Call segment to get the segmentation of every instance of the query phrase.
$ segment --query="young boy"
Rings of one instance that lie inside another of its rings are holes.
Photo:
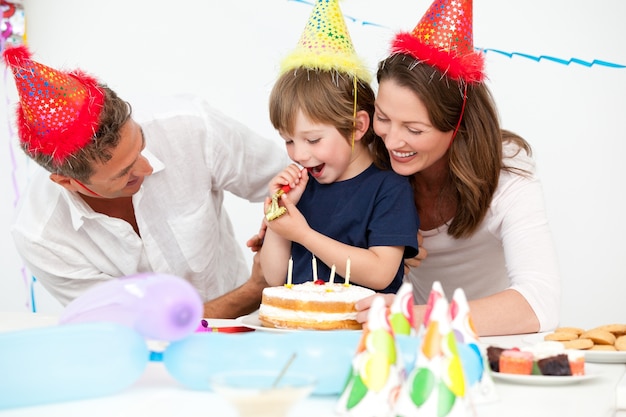
[[[293,262],[292,283],[297,284],[317,278],[328,281],[331,275],[331,266],[335,267],[334,282],[343,282],[349,259],[350,271],[349,282],[383,292],[396,292],[403,280],[403,258],[417,255],[417,233],[419,222],[408,180],[388,170],[382,170],[374,165],[370,147],[375,138],[371,125],[374,108],[374,94],[369,84],[370,76],[355,53],[337,1],[317,1],[298,46],[283,62],[282,74],[275,84],[270,97],[270,120],[285,141],[288,154],[294,162],[270,182],[269,189],[271,195],[287,185],[291,188],[281,198],[280,204],[287,212],[279,217],[268,215],[266,233],[261,256],[261,265],[269,285],[285,284],[290,257]],[[272,207],[268,198],[265,209]]]

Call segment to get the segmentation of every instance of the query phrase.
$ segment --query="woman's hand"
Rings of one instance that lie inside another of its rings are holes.
[[[395,297],[395,294],[389,294],[377,293],[358,301],[355,305],[357,312],[357,320],[359,323],[363,323],[367,322],[370,308],[373,300],[376,297],[383,297],[386,306],[390,307]]]
[[[373,299],[378,296],[382,296],[387,307],[391,306],[395,298],[395,294],[386,294],[378,293],[358,301],[355,305],[357,312],[357,321],[361,323],[365,323],[367,322],[370,309]],[[413,305],[414,321],[413,326],[417,331],[422,323],[426,308],[426,305]]]
[[[428,256],[428,252],[423,246],[423,237],[419,230],[417,236],[419,253],[414,258],[404,259],[404,274],[407,275],[410,268],[420,267],[422,261]]]

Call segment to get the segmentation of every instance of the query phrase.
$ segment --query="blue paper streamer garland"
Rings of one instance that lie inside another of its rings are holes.
[[[576,64],[589,67],[600,66],[619,69],[626,68],[626,65],[605,61],[606,60],[595,59],[588,61],[578,58],[573,58],[567,59],[544,55],[536,56],[520,52],[508,52],[491,48],[475,48],[476,50],[480,50],[486,53],[491,52],[506,56],[510,58],[517,56],[539,62],[543,60],[553,62],[564,65]],[[389,29],[388,27],[374,22],[364,20],[344,14],[345,19],[363,26],[371,26]],[[314,2],[303,0],[287,0],[308,5],[313,6]]]

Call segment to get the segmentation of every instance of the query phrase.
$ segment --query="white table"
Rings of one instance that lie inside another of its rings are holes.
[[[85,417],[141,416],[162,417],[208,417],[236,417],[237,413],[224,400],[214,393],[187,389],[170,376],[161,362],[150,362],[141,378],[131,387],[117,395],[84,400],[38,406],[26,407],[0,411],[0,417]],[[592,364],[601,373],[600,377],[572,385],[558,386],[532,386],[507,383],[496,381],[497,402],[475,406],[478,417],[530,417],[554,416],[609,417],[626,417],[626,410],[617,410],[616,405],[616,388],[626,374],[626,364]],[[296,405],[289,415],[293,417],[316,417],[335,416],[333,410],[338,397],[321,397],[313,396]],[[0,313],[0,331],[8,331],[31,327],[54,325],[56,318],[28,313]],[[507,336],[480,339],[487,344],[517,346],[523,346],[523,336]],[[233,325],[233,321],[217,320],[211,322],[212,326]]]

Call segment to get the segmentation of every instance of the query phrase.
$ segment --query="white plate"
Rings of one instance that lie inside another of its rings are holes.
[[[310,331],[319,331],[314,329],[298,329],[276,328],[267,327],[263,326],[258,316],[258,311],[251,314],[237,318],[236,321],[243,326],[257,330],[272,332],[287,332]],[[336,331],[359,331],[361,330],[342,329]],[[332,332],[336,330],[326,330],[329,332]]]
[[[586,362],[597,363],[626,363],[626,351],[611,351],[589,350],[579,350],[584,354]],[[526,344],[532,345],[540,342],[544,340],[544,336],[553,332],[548,332],[544,333],[539,333],[527,336],[523,340]]]
[[[585,357],[586,362],[600,363],[626,363],[626,351],[609,351],[583,350]]]
[[[292,332],[298,330],[290,329],[284,329],[276,328],[264,327],[260,321],[258,315],[258,311],[254,312],[254,313],[237,318],[236,321],[243,326],[257,330],[273,332]]]
[[[577,376],[557,376],[535,375],[525,375],[511,374],[495,372],[490,372],[494,379],[514,383],[528,385],[561,385],[574,384],[596,378],[601,375],[598,368],[593,365],[585,364],[585,375]]]

